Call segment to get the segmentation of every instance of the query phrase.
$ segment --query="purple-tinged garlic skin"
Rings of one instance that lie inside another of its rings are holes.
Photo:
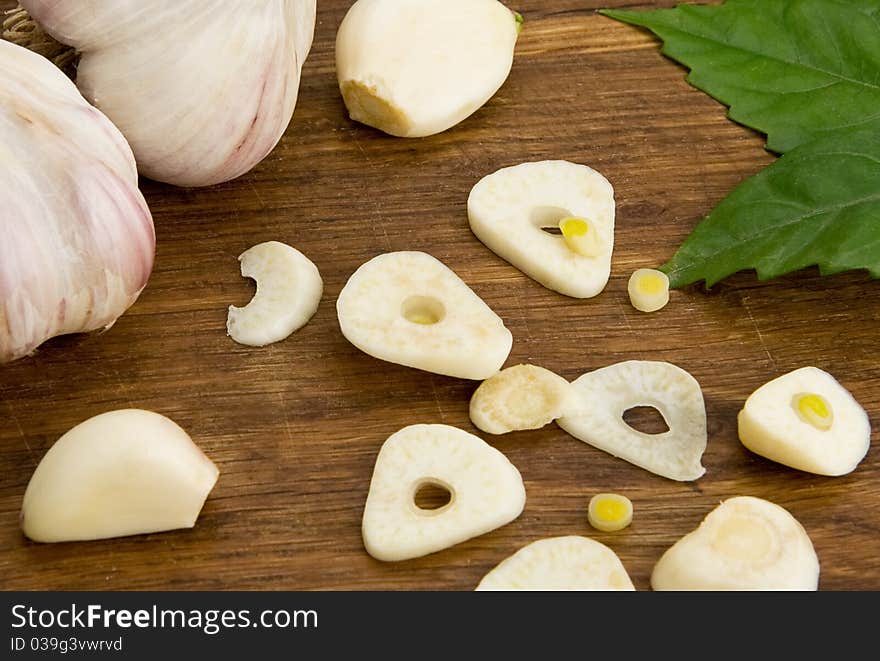
[[[291,120],[298,93],[301,70],[312,43],[317,0],[254,0],[230,2],[226,0],[153,0],[22,0],[21,4],[49,34],[81,52],[76,81],[84,96],[114,122],[130,143],[142,175],[179,186],[204,186],[225,182],[246,173],[267,156],[277,144]]]
[[[134,157],[122,134],[101,112],[89,105],[70,81],[50,61],[23,48],[0,40],[0,185],[0,363],[26,356],[48,339],[63,334],[91,331],[108,327],[133,304],[144,287],[153,267],[155,237],[152,217],[139,188]]]

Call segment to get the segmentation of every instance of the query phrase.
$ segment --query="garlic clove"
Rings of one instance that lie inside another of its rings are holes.
[[[579,536],[565,536],[538,540],[527,545],[503,561],[486,575],[477,587],[476,591],[553,590],[592,591],[635,591],[632,582],[619,558],[610,548],[592,539]]]
[[[526,496],[522,479],[516,467],[500,452],[475,436],[452,426],[418,424],[401,429],[386,440],[377,456],[363,515],[362,529],[365,548],[376,560],[399,561],[430,554],[491,531],[517,518],[524,507]],[[450,493],[450,502],[438,509],[422,509],[415,502],[416,494],[426,483],[440,486]]]
[[[302,253],[291,246],[275,241],[269,241],[257,245],[247,250],[239,257],[242,276],[256,279],[258,292],[244,308],[230,306],[227,321],[227,333],[239,344],[261,347],[284,339],[307,323],[317,310],[323,292],[323,283],[317,267]]]
[[[467,204],[470,226],[475,235],[492,251],[547,288],[575,298],[588,298],[599,295],[609,280],[614,240],[615,204],[613,187],[605,177],[589,167],[565,161],[555,160],[525,163],[501,169],[481,179],[471,190]]]
[[[81,423],[64,434],[50,449],[39,463],[26,489],[21,512],[21,525],[26,536],[35,541],[52,542],[99,539],[193,527],[207,497],[218,477],[218,469],[192,441],[188,434],[171,420],[157,413],[135,409],[126,409],[100,414]]]
[[[53,336],[108,328],[136,300],[152,271],[155,241],[152,218],[138,186],[134,158],[123,136],[104,115],[87,103],[69,80],[45,58],[0,39],[0,152],[0,183],[4,208],[0,218],[0,321],[0,363],[25,356]]]
[[[358,0],[349,10],[338,30],[336,42],[336,69],[341,92],[351,118],[398,137],[422,137],[445,131],[466,118],[487,102],[503,84],[510,72],[521,19],[496,0]]]
[[[651,582],[653,590],[803,590],[817,590],[820,570],[818,559],[810,539],[802,525],[784,508],[763,499],[751,497],[735,497],[726,500],[706,516],[697,529],[686,535],[664,553],[652,571]]]
[[[131,144],[141,173],[150,178],[182,186],[205,186],[230,180],[250,170],[273,150],[291,120],[297,96],[302,66],[311,47],[315,20],[316,0],[256,0],[248,2],[226,2],[222,0],[194,0],[184,3],[173,0],[160,0],[146,4],[131,1],[87,3],[76,0],[25,0],[20,4],[54,37],[75,47],[81,54],[76,81],[83,94],[113,120]]]
[[[512,346],[512,335],[503,322],[452,270],[431,255],[416,250],[381,254],[361,266],[348,280],[337,300],[338,319],[343,335],[353,344],[367,354],[383,360],[440,374],[468,379],[482,380],[496,373],[504,363]]]
[[[626,361],[587,373],[572,382],[578,397],[577,410],[558,419],[557,424],[575,438],[651,472],[673,480],[684,481],[696,480],[706,472],[700,461],[707,445],[707,426],[705,405],[701,389],[695,378],[683,369],[669,363],[652,361]],[[661,413],[670,429],[660,434],[647,434],[630,427],[622,417],[627,410],[642,406],[653,407]]]
[[[577,395],[569,382],[549,370],[538,366],[523,364],[507,368],[488,378],[475,390],[470,402],[470,417],[475,426],[485,432],[493,434],[504,434],[512,431],[538,429],[569,412],[573,412],[577,404]]]

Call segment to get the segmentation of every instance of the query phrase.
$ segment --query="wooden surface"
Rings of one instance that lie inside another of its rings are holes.
[[[9,589],[472,589],[489,569],[529,541],[554,535],[589,534],[617,551],[638,589],[648,589],[651,569],[664,550],[690,530],[722,499],[736,495],[763,496],[788,508],[806,527],[820,556],[823,589],[880,589],[880,454],[875,446],[854,474],[834,479],[797,472],[752,455],[737,442],[736,414],[750,391],[783,372],[809,364],[828,369],[863,403],[876,427],[880,417],[877,337],[880,285],[859,272],[823,279],[813,270],[764,284],[743,273],[706,292],[696,288],[674,293],[668,308],[648,316],[629,307],[625,283],[634,268],[656,266],[670,256],[695,223],[736,184],[772,161],[758,135],[725,119],[725,108],[685,84],[683,70],[661,56],[653,37],[593,13],[600,6],[650,7],[653,3],[521,0],[516,6],[526,18],[511,77],[488,105],[450,132],[420,141],[390,138],[348,120],[335,83],[332,42],[349,0],[319,0],[318,25],[293,122],[279,146],[259,167],[239,180],[208,190],[183,190],[143,181],[159,235],[155,273],[137,304],[106,334],[57,338],[31,357],[0,368],[0,585]],[[334,303],[347,278],[360,264],[382,251],[424,249],[450,265],[505,321],[515,340],[508,364],[534,362],[569,377],[628,358],[674,361],[702,383],[710,422],[705,477],[686,485],[655,476],[574,440],[557,427],[487,439],[520,469],[529,499],[520,518],[499,530],[421,559],[392,564],[375,561],[362,548],[360,521],[376,452],[389,434],[410,423],[447,423],[473,432],[467,402],[477,384],[382,363],[358,351],[339,334]],[[194,529],[98,542],[44,545],[28,542],[18,529],[18,513],[25,486],[42,455],[63,432],[91,415],[122,407],[150,408],[176,419],[220,467],[221,476]],[[503,166],[549,157],[587,163],[604,173],[616,188],[618,219],[612,277],[604,294],[579,302],[546,290],[491,253],[468,231],[466,195],[479,178]],[[261,240],[287,241],[313,259],[323,275],[326,291],[314,320],[286,341],[259,350],[238,346],[225,335],[226,306],[247,302],[254,286],[239,276],[236,255]],[[588,527],[585,511],[589,496],[601,491],[626,493],[635,504],[634,522],[624,533],[599,534]]]

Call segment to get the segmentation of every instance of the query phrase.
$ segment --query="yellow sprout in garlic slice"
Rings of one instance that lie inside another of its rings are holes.
[[[818,394],[814,393],[801,393],[794,396],[792,404],[801,419],[819,430],[826,431],[832,427],[834,418],[832,409],[830,404],[825,398]]]
[[[611,493],[600,493],[591,499],[588,508],[588,520],[592,527],[603,532],[612,532],[622,530],[631,524],[633,513],[633,507],[631,501],[624,496]]]
[[[566,217],[559,221],[559,227],[566,245],[569,249],[579,255],[587,257],[596,257],[602,253],[603,247],[594,224],[586,218],[574,217]]]
[[[660,271],[652,269],[638,269],[631,276],[628,285],[628,291],[631,303],[638,310],[644,312],[654,312],[664,307],[669,301],[669,280],[667,275]]]

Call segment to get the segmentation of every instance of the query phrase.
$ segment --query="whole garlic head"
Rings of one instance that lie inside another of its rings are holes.
[[[47,59],[0,39],[0,185],[2,204],[0,223],[0,364],[26,355],[52,336],[108,328],[137,298],[152,271],[155,241],[152,217],[138,188],[135,161],[123,136],[103,114],[88,104],[69,80]]]
[[[157,0],[147,3],[135,0],[22,0],[21,4],[46,31],[61,42],[74,46],[81,54],[76,83],[86,98],[110,117],[130,142],[142,175],[179,186],[203,186],[228,181],[250,170],[271,152],[288,126],[296,103],[301,69],[312,44],[317,0],[250,0],[244,3],[221,0]]]

